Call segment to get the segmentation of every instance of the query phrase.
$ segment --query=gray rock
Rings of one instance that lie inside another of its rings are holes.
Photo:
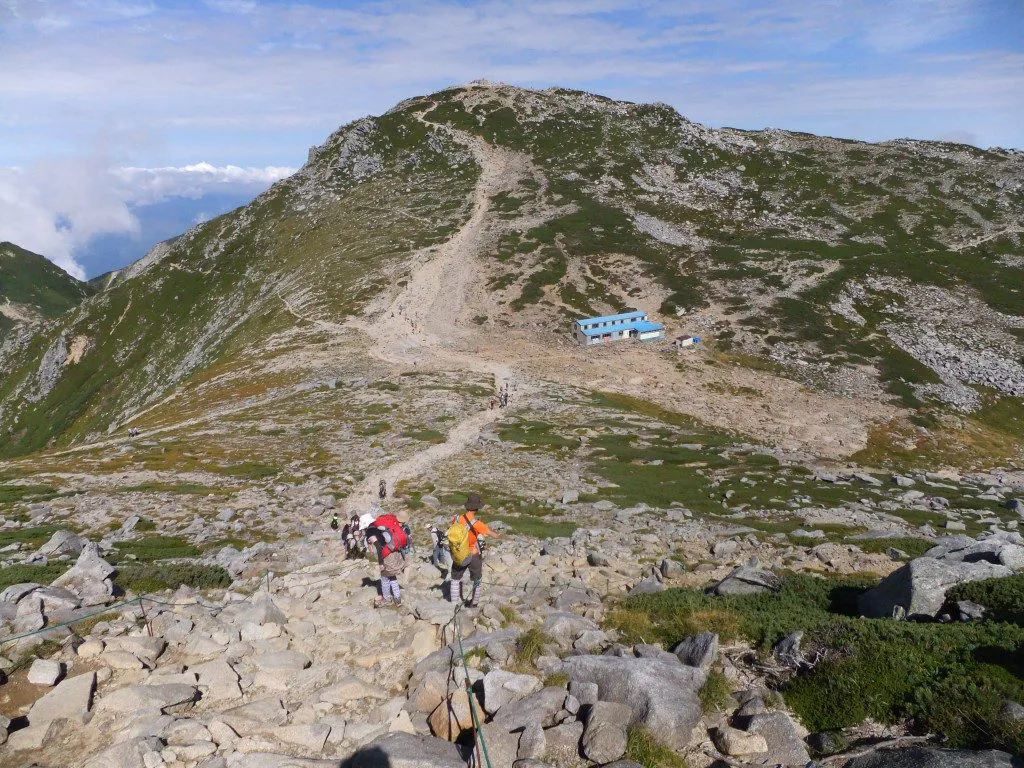
[[[577,699],[582,706],[589,706],[595,704],[598,700],[598,687],[596,683],[574,681],[570,681],[569,688],[569,694]]]
[[[538,691],[543,687],[543,683],[536,677],[529,675],[512,673],[500,669],[496,669],[487,673],[483,678],[484,708],[488,714],[493,715],[506,705],[520,700]]]
[[[611,564],[609,558],[601,552],[593,551],[588,553],[587,557],[589,565],[593,567],[610,567]]]
[[[64,674],[64,665],[57,661],[38,658],[33,661],[27,676],[28,682],[37,685],[41,685],[51,687],[57,684]]]
[[[893,483],[899,487],[908,488],[913,487],[917,482],[913,479],[904,475],[894,474],[893,473],[892,478]]]
[[[567,490],[562,493],[561,500],[561,504],[573,504],[578,502],[580,495],[578,490]]]
[[[41,600],[43,607],[43,612],[48,615],[57,612],[74,610],[81,606],[81,600],[73,593],[68,590],[56,587],[41,587],[33,592],[32,596]]]
[[[553,607],[560,611],[563,611],[578,606],[598,606],[602,603],[598,597],[583,589],[566,588],[559,593],[553,602]]]
[[[662,734],[669,746],[678,749],[688,744],[691,732],[701,717],[701,707],[697,693],[706,680],[706,672],[697,668],[650,659],[606,656],[576,656],[565,659],[565,670],[574,682],[592,682],[598,685],[600,700],[625,704],[633,712],[629,724],[642,724],[655,733]]]
[[[74,566],[61,576],[52,582],[52,586],[67,589],[79,596],[85,606],[104,604],[112,598],[114,592],[112,578],[117,569],[103,560],[95,543],[89,542],[83,548]]]
[[[640,658],[646,658],[659,659],[671,663],[681,663],[679,657],[674,654],[664,650],[661,646],[648,644],[639,644],[634,647],[634,655]],[[629,655],[626,653],[619,653],[618,655]]]
[[[154,737],[132,739],[110,747],[86,762],[82,768],[139,768],[148,764],[146,758],[152,755],[158,756],[163,747],[161,740]]]
[[[926,746],[915,746],[901,749],[881,749],[864,756],[855,758],[846,763],[845,768],[1022,768],[1024,761],[1005,752],[989,750],[975,752],[967,750],[949,750]]]
[[[465,768],[466,763],[458,746],[449,742],[430,737],[395,732],[379,737],[353,754],[341,764],[341,768]]]
[[[1014,722],[1020,722],[1024,721],[1024,706],[1013,700],[1007,699],[1001,708],[999,717],[1004,720]]]
[[[544,728],[549,728],[557,724],[557,716],[562,709],[567,697],[567,691],[563,688],[549,686],[516,702],[506,705],[499,710],[493,721],[507,728],[510,732],[519,730],[531,724],[537,724]]]
[[[648,576],[636,584],[628,593],[630,596],[642,594],[652,594],[665,591],[667,588],[660,580],[653,576]]]
[[[548,615],[542,626],[543,631],[552,637],[563,648],[570,648],[577,637],[584,632],[600,629],[593,621],[567,612],[556,612]]]
[[[12,604],[16,604],[24,598],[40,588],[42,585],[35,583],[20,583],[9,586],[0,593],[0,603]]]
[[[728,576],[711,589],[711,593],[717,595],[737,595],[752,594],[770,591],[775,591],[781,588],[781,579],[770,571],[748,566],[738,567]]]
[[[520,733],[512,734],[502,726],[495,723],[486,723],[482,727],[491,766],[510,766],[517,760],[520,738]]]
[[[49,557],[64,554],[77,554],[81,552],[84,546],[88,543],[88,539],[66,530],[59,530],[52,535],[50,539],[37,550],[37,554],[43,555]]]
[[[597,763],[604,764],[621,758],[625,753],[627,741],[627,726],[632,717],[632,711],[627,705],[610,702],[599,702],[590,707],[580,746],[584,756]]]
[[[545,759],[557,765],[571,765],[577,762],[580,754],[580,745],[584,730],[583,722],[567,722],[549,729],[545,733],[547,748],[545,754]]]
[[[692,667],[697,667],[707,670],[718,657],[719,638],[716,633],[704,632],[698,635],[688,638],[679,643],[673,652],[683,664]]]
[[[668,579],[678,578],[686,573],[685,565],[677,560],[666,558],[661,561],[660,568],[663,578]]]
[[[809,762],[810,758],[805,745],[793,722],[785,712],[769,712],[751,716],[744,725],[745,731],[763,736],[767,744],[772,761],[790,765],[804,766]]]
[[[520,735],[518,747],[517,756],[520,760],[539,760],[543,758],[547,748],[545,732],[539,723],[531,723],[524,727]]]
[[[942,561],[929,557],[921,557],[913,560],[888,576],[876,587],[860,596],[858,602],[859,611],[867,617],[876,618],[892,617],[896,613],[903,612],[908,618],[936,618],[945,602],[946,591],[957,584],[984,579],[1012,575],[1012,569],[986,562],[971,563]]]
[[[798,630],[781,639],[773,648],[773,652],[777,660],[784,666],[793,669],[797,669],[805,665],[806,661],[801,651],[801,644],[804,634],[803,630]]]
[[[956,614],[960,621],[979,621],[983,619],[986,609],[983,605],[970,601],[957,601],[955,604]]]
[[[153,714],[174,712],[190,706],[198,697],[198,690],[195,685],[169,683],[149,685],[136,685],[118,689],[107,694],[97,703],[97,712],[120,714],[144,713]]]
[[[96,672],[87,672],[64,680],[33,704],[28,715],[28,721],[33,727],[42,725],[57,719],[67,719],[82,723],[86,721],[92,706],[92,699],[96,684]]]

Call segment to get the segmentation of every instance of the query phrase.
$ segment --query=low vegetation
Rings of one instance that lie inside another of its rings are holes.
[[[646,768],[687,768],[687,762],[669,748],[663,744],[647,729],[641,726],[633,726],[628,731],[627,746],[625,759],[633,761]]]
[[[1019,621],[1019,611],[1024,603],[1024,576],[960,586],[953,593],[959,599],[973,599],[991,608],[997,620],[969,623],[919,623],[857,618],[856,597],[875,582],[866,579],[818,577],[790,574],[778,594],[714,597],[693,589],[674,589],[658,594],[632,597],[610,614],[607,622],[629,641],[661,641],[667,648],[698,631],[717,631],[725,640],[744,639],[765,655],[784,636],[802,629],[805,633],[802,648],[806,657],[815,661],[813,668],[781,683],[786,702],[811,731],[825,731],[854,726],[868,719],[891,724],[910,721],[917,732],[941,733],[952,746],[998,748],[1018,753],[1024,750],[1024,729],[998,717],[1005,699],[1024,699],[1024,626]]]
[[[115,554],[111,556],[111,562],[119,563],[125,561],[152,562],[160,560],[182,558],[193,558],[201,555],[201,550],[181,537],[157,535],[116,544],[114,548]]]
[[[208,589],[225,588],[231,585],[232,581],[230,574],[224,568],[198,563],[176,563],[170,564],[138,563],[119,565],[115,578],[115,583],[123,592],[137,594],[156,592],[186,586],[198,589]]]

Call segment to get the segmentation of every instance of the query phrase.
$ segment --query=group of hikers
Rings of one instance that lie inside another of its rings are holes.
[[[487,537],[499,535],[476,516],[484,504],[479,493],[470,493],[464,505],[464,512],[454,516],[448,528],[443,530],[432,524],[428,525],[432,544],[431,563],[443,573],[448,587],[448,599],[455,604],[463,602],[462,585],[465,575],[469,573],[471,588],[466,592],[465,607],[477,607],[482,597],[483,577],[483,556]],[[372,551],[380,566],[380,592],[374,602],[375,607],[397,607],[402,605],[400,578],[414,553],[408,515],[405,511],[394,515],[378,508],[375,513],[354,514],[340,531],[347,558],[362,558]],[[333,529],[339,529],[338,514],[334,513],[331,523]]]

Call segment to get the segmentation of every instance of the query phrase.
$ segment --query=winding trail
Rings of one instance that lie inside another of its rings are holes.
[[[509,408],[480,411],[453,426],[445,442],[431,446],[385,468],[356,487],[345,502],[354,510],[374,501],[380,479],[385,480],[390,494],[400,480],[420,475],[436,463],[454,455],[477,440],[485,426],[503,417],[533,388],[506,363],[490,360],[465,348],[473,337],[463,329],[470,320],[470,292],[479,275],[475,261],[492,237],[487,225],[492,196],[513,189],[529,162],[528,156],[491,146],[480,138],[428,121],[423,113],[418,118],[431,128],[443,130],[470,150],[481,171],[474,189],[470,216],[454,235],[445,242],[416,254],[419,261],[404,287],[374,320],[352,319],[345,325],[363,331],[371,341],[370,354],[378,359],[405,368],[470,371],[492,376],[495,394],[504,386],[514,384],[517,393]],[[328,330],[333,323],[317,323]],[[293,315],[300,317],[290,306]]]

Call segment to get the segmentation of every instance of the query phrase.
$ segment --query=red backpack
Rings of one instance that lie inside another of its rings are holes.
[[[401,551],[407,548],[408,544],[408,534],[396,516],[392,514],[387,514],[377,518],[374,522],[372,526],[386,530],[390,533],[392,541],[391,545],[383,548],[382,556],[387,557],[390,553]]]

